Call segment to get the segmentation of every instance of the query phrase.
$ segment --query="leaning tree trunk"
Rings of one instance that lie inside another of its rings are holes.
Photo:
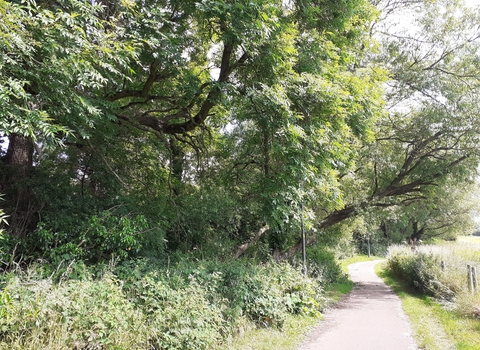
[[[9,216],[8,220],[9,224],[8,231],[13,235],[19,237],[23,237],[30,231],[34,229],[37,223],[38,211],[36,208],[36,202],[29,181],[33,167],[33,161],[34,145],[31,138],[17,134],[13,134],[9,136],[9,143],[6,155],[3,159],[4,174],[2,180],[2,191],[5,196],[5,211]]]
[[[414,221],[412,226],[413,230],[413,232],[411,236],[410,235],[410,240],[417,241],[422,239],[425,231],[425,228],[423,227],[419,229],[417,221]]]

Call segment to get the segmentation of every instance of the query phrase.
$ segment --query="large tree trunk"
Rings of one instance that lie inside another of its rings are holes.
[[[35,228],[38,221],[38,211],[34,195],[28,180],[33,168],[33,161],[34,145],[31,138],[16,134],[9,135],[9,145],[5,157],[2,159],[5,170],[2,182],[2,191],[5,195],[6,212],[9,216],[8,220],[9,224],[8,230],[13,236],[22,237]]]
[[[19,177],[24,178],[27,172],[32,168],[33,164],[33,156],[34,146],[32,140],[29,138],[21,135],[15,134],[9,135],[9,144],[7,152],[3,160],[5,164],[9,166],[13,172],[10,178],[15,177]]]
[[[234,259],[238,259],[248,248],[251,245],[256,243],[260,238],[263,234],[269,230],[269,225],[264,225],[251,240],[241,245],[238,249],[234,257]]]
[[[385,238],[390,239],[391,237],[389,230],[385,221],[383,219],[380,225],[380,229],[384,237]]]

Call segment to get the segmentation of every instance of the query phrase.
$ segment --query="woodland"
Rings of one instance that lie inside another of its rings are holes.
[[[347,280],[337,260],[367,251],[381,256],[393,242],[448,240],[473,232],[478,200],[477,178],[480,155],[480,9],[456,0],[0,0],[0,349],[227,349],[238,335],[255,326],[281,329],[291,315],[317,317],[327,303],[325,290],[334,283]],[[307,249],[305,265],[300,264],[303,241]]]
[[[476,182],[479,159],[480,105],[478,97],[480,66],[480,10],[454,0],[289,0],[208,1],[192,0],[104,0],[87,2],[76,0],[0,1],[0,126],[1,140],[0,183],[2,218],[1,250],[2,270],[38,259],[51,264],[77,259],[89,264],[142,257],[163,258],[183,255],[200,259],[275,261],[293,261],[299,257],[302,227],[312,256],[364,248],[368,239],[380,251],[389,244],[412,239],[452,238],[472,231],[471,214],[476,205]]]

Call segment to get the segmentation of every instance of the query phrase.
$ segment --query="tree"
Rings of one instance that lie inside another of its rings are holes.
[[[383,232],[386,237],[390,237],[394,236],[396,242],[414,240],[425,240],[433,238],[448,239],[454,239],[458,236],[467,234],[473,231],[473,218],[478,210],[478,204],[476,199],[477,187],[477,183],[473,182],[460,187],[456,181],[451,179],[440,186],[431,189],[434,193],[430,193],[426,200],[414,202],[411,205],[394,207],[384,215],[383,228]]]
[[[93,128],[113,121],[113,115],[106,113],[109,104],[96,98],[108,80],[126,77],[123,73],[128,61],[136,57],[130,43],[121,43],[116,40],[120,32],[106,30],[107,23],[98,16],[102,6],[81,2],[43,3],[28,2],[23,5],[2,1],[0,5],[1,26],[0,53],[2,62],[0,74],[0,129],[10,142],[2,163],[3,173],[2,189],[5,193],[11,216],[11,231],[14,235],[21,236],[34,229],[38,220],[38,204],[29,180],[33,176],[34,158],[39,161],[42,147],[67,143],[70,137],[88,138]]]
[[[415,5],[420,31],[392,32],[386,22],[376,21],[376,11],[366,1],[354,0],[341,2],[256,0],[252,2],[196,1],[163,1],[84,3],[75,0],[55,2],[1,2],[0,128],[10,141],[2,161],[2,190],[6,195],[5,209],[11,216],[11,234],[42,241],[39,232],[57,232],[75,245],[81,244],[85,223],[106,212],[134,218],[136,214],[147,214],[147,219],[167,239],[169,248],[189,250],[208,245],[222,251],[238,252],[232,245],[251,242],[252,234],[279,258],[293,255],[299,247],[297,240],[300,224],[303,220],[311,231],[307,242],[312,245],[327,228],[368,210],[395,208],[407,216],[409,208],[432,202],[443,192],[433,189],[451,185],[453,180],[467,183],[474,176],[478,159],[478,104],[474,96],[478,85],[478,39],[475,26],[478,16],[453,7],[455,2],[379,2],[384,14]],[[390,78],[382,96],[382,85],[389,71]],[[372,35],[380,41],[376,53]],[[62,211],[61,219],[52,215]]]
[[[325,205],[334,208],[341,204],[341,194],[330,195],[338,185],[336,172],[349,167],[359,141],[366,135],[371,120],[379,110],[377,88],[382,74],[370,74],[373,70],[355,65],[362,58],[368,25],[373,15],[372,7],[363,1],[348,1],[341,4],[318,2],[284,2],[260,0],[252,2],[169,1],[111,2],[95,5],[77,2],[2,3],[3,36],[1,53],[5,59],[1,72],[3,95],[1,129],[11,140],[3,164],[4,172],[14,171],[3,180],[3,190],[8,193],[10,212],[24,219],[28,213],[14,205],[21,198],[35,199],[34,217],[29,225],[12,225],[12,233],[22,237],[34,229],[40,211],[52,210],[52,187],[68,189],[70,203],[85,203],[81,212],[86,214],[136,198],[139,204],[157,202],[170,221],[171,239],[183,240],[177,232],[190,232],[184,219],[201,206],[198,201],[215,182],[230,177],[232,165],[244,184],[258,183],[258,187],[241,186],[231,191],[235,184],[225,183],[225,191],[235,202],[253,194],[255,200],[240,212],[260,209],[249,222],[258,229],[267,221],[281,233],[298,225],[299,215],[289,224],[292,207],[298,207],[302,196],[308,203],[323,197]],[[23,163],[29,172],[16,172],[11,166],[14,152],[24,152]],[[246,167],[237,172],[249,149],[254,150]],[[221,163],[223,174],[210,170],[212,165]],[[14,190],[23,182],[26,195]],[[12,35],[19,39],[14,46],[8,40]],[[214,158],[203,155],[207,150],[216,153]],[[235,128],[235,132],[221,131],[226,126]],[[135,161],[143,162],[140,167],[127,164]],[[206,164],[201,172],[194,162]],[[138,199],[137,189],[147,194]],[[164,191],[151,190],[151,184]],[[39,186],[47,178],[49,185]],[[222,144],[233,148],[222,150]],[[140,152],[140,158],[130,152]],[[15,177],[24,181],[9,181]]]
[[[358,170],[344,175],[342,181],[344,193],[351,192],[342,208],[325,213],[317,228],[322,230],[358,214],[368,207],[384,208],[400,205],[409,205],[436,198],[430,196],[432,187],[445,185],[447,177],[454,180],[457,186],[462,186],[475,176],[478,163],[479,121],[479,107],[476,97],[478,86],[478,68],[479,39],[477,27],[479,12],[468,11],[456,2],[414,2],[418,32],[414,32],[410,29],[399,33],[391,33],[392,27],[376,24],[373,28],[382,46],[377,62],[384,62],[391,75],[386,90],[387,115],[377,121],[374,129],[376,141],[364,145],[363,153],[357,161]],[[285,251],[285,257],[299,250],[301,245],[299,241],[289,250]],[[307,241],[312,245],[318,238],[313,234]],[[395,7],[398,3],[387,2]]]

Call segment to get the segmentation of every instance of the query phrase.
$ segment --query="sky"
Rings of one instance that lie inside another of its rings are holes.
[[[480,0],[466,0],[465,2],[470,6],[476,6],[480,5]]]

